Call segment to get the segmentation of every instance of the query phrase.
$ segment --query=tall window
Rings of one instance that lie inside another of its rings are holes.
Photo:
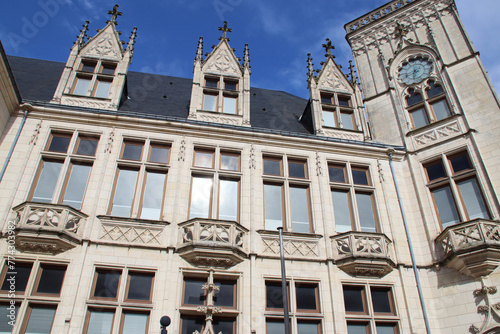
[[[69,205],[77,209],[81,209],[92,166],[94,162],[99,138],[96,136],[83,133],[64,133],[52,132],[43,152],[42,153],[42,159],[31,191],[28,199],[35,202],[50,203],[55,203]]]
[[[189,218],[202,218],[239,221],[240,191],[240,180],[241,176],[240,167],[240,155],[236,152],[221,150],[195,148],[194,153],[192,171],[192,177],[190,203]]]
[[[346,285],[343,285],[343,296],[346,315],[348,334],[396,334],[400,333],[398,325],[399,320],[397,314],[391,287],[374,285]]]
[[[374,189],[370,174],[368,167],[342,163],[332,163],[328,165],[336,231],[340,233],[354,230],[368,232],[378,232],[378,222],[374,194]]]
[[[102,334],[109,334],[113,328],[119,328],[119,333],[148,333],[150,314],[152,307],[152,293],[154,285],[154,272],[146,271],[139,269],[123,269],[119,268],[113,269],[107,268],[96,268],[94,276],[90,298],[87,303],[87,311],[83,333]]]
[[[357,130],[354,114],[354,110],[351,96],[347,95],[343,95],[324,92],[321,92],[321,102],[323,113],[324,127],[340,128],[352,130]]]
[[[322,322],[322,318],[319,295],[319,286],[317,282],[308,282],[292,280],[287,282],[287,296],[289,303],[289,309],[291,324],[291,333],[296,334],[317,334],[322,333],[321,326]],[[284,334],[283,303],[282,286],[280,281],[268,280],[265,282],[266,288],[266,334]]]
[[[287,157],[263,156],[263,163],[264,199],[265,221],[265,229],[270,230],[275,230],[279,227],[283,227],[288,231],[308,233],[313,233],[312,224],[310,198],[310,182],[308,178],[308,174],[307,163],[305,159]]]
[[[406,100],[407,108],[414,128],[418,128],[448,117],[451,115],[445,93],[441,86],[433,81],[428,80],[421,91],[414,88],[410,88],[407,93]]]
[[[203,91],[203,105],[202,109],[205,111],[220,112],[228,114],[238,114],[238,95],[239,79],[235,78],[218,76],[207,76],[205,79],[205,83]]]
[[[18,262],[12,263],[7,259],[1,273],[0,302],[0,314],[3,320],[0,323],[0,333],[11,333],[12,330],[18,329],[22,333],[50,333],[59,302],[66,271],[66,264],[41,262]],[[7,323],[9,319],[6,315],[11,314],[11,310],[16,314],[15,327]]]
[[[114,76],[116,68],[116,63],[106,62],[94,60],[82,60],[77,72],[74,84],[71,90],[71,94],[85,96],[89,96],[101,98],[108,98],[110,89]]]
[[[439,220],[443,228],[464,221],[480,218],[490,219],[490,215],[479,185],[474,167],[466,151],[457,153],[444,155],[423,165],[427,175],[428,186],[435,205]]]
[[[125,139],[123,143],[117,168],[113,192],[109,210],[109,214],[115,216],[158,220],[162,219],[162,211],[167,177],[170,148],[170,144],[151,141],[136,141]]]

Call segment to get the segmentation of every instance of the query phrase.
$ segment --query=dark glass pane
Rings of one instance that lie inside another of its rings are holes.
[[[266,284],[266,307],[269,308],[283,308],[283,303],[282,286],[278,284]]]
[[[151,162],[163,163],[167,163],[168,161],[169,152],[169,148],[165,147],[152,146],[151,149],[149,160]]]
[[[341,167],[329,166],[329,172],[330,182],[338,182],[345,183],[345,179],[344,168]]]
[[[182,323],[182,325],[181,334],[191,334],[197,331],[201,333],[202,327],[204,323],[204,319],[192,317],[183,316],[181,317]]]
[[[17,263],[13,268],[9,268],[6,275],[3,283],[1,289],[7,291],[11,290],[11,285],[13,290],[21,292],[21,291],[25,291],[28,279],[32,268],[32,264]]]
[[[149,300],[150,298],[152,281],[153,277],[151,274],[142,274],[134,273],[129,275],[129,287],[127,299],[145,300]]]
[[[235,332],[233,331],[234,325],[234,320],[232,319],[214,319],[213,322],[214,332],[218,334],[232,334]]]
[[[315,285],[296,285],[296,291],[297,309],[308,310],[317,310],[317,305],[316,294],[317,286]]]
[[[301,162],[289,162],[288,167],[289,165],[289,176],[292,177],[300,178],[304,178],[306,177],[305,172],[305,163]]]
[[[348,334],[364,334],[369,333],[367,330],[367,324],[361,323],[348,323]]]
[[[106,272],[102,271],[98,273],[94,293],[94,297],[112,298],[116,298],[119,284],[120,276],[121,272]]]
[[[42,271],[40,279],[37,290],[37,293],[44,293],[59,294],[61,289],[65,273],[66,268],[43,268],[42,266]]]
[[[50,333],[56,309],[55,307],[45,307],[41,306],[39,307],[31,307],[31,311],[26,329],[24,333],[30,334],[39,333]]]
[[[321,103],[326,104],[332,104],[332,96],[322,95],[321,96]]]
[[[3,334],[12,333],[13,329],[13,325],[12,327],[13,322],[10,322],[14,319],[19,319],[17,318],[19,307],[19,305],[7,303],[0,303],[0,319],[2,319],[2,321],[0,321],[0,334]]]
[[[298,320],[298,334],[318,334],[319,332],[318,323],[303,322],[299,322]]]
[[[78,148],[76,153],[78,154],[85,155],[94,156],[96,151],[98,141],[97,140],[93,138],[89,138],[85,139],[81,138],[79,143]]]
[[[466,154],[462,154],[449,159],[453,168],[453,171],[456,173],[460,171],[465,170],[472,169],[472,167],[468,158]]]
[[[422,97],[419,93],[414,91],[415,90],[411,90],[409,91],[410,95],[406,100],[407,100],[407,105],[410,106],[414,105],[422,101]]]
[[[398,327],[397,326],[396,324],[392,324],[376,323],[376,326],[377,334],[391,334],[398,333],[394,330]]]
[[[101,73],[104,74],[110,75],[114,75],[116,67],[115,65],[111,64],[103,64],[102,66]]]
[[[82,68],[81,70],[85,72],[94,72],[94,71],[96,64],[97,63],[93,63],[85,62],[82,64]]]
[[[441,178],[446,176],[446,175],[445,171],[441,162],[439,162],[432,165],[426,166],[426,168],[429,180],[430,181]]]
[[[372,301],[374,310],[375,312],[392,313],[391,307],[390,296],[390,289],[382,288],[371,288]]]
[[[123,150],[122,159],[135,160],[141,160],[142,148],[143,147],[142,143],[124,143],[124,148]]]
[[[214,305],[217,306],[234,307],[234,292],[235,282],[216,282],[215,285],[219,287],[219,291],[215,291],[214,296]]]
[[[206,79],[206,87],[217,88],[218,86],[218,80],[214,79]]]
[[[343,106],[350,107],[350,99],[349,97],[345,97],[339,96],[338,99],[339,102],[339,106]]]
[[[284,321],[282,320],[267,320],[266,323],[266,329],[267,329],[266,333],[269,334],[285,334],[284,325]]]
[[[428,98],[431,98],[438,95],[443,93],[443,92],[442,88],[438,85],[435,85],[434,82],[430,82],[429,84],[430,88],[427,90],[427,94]]]
[[[366,170],[358,170],[354,169],[352,170],[353,182],[355,184],[363,185],[367,185],[369,184]]]
[[[264,159],[264,174],[271,175],[281,175],[281,160],[278,160]]]
[[[231,81],[225,81],[225,89],[228,90],[236,90],[237,88],[237,82]]]
[[[343,290],[345,308],[346,312],[365,312],[365,310],[363,301],[363,297],[364,291],[363,287],[344,287]]]
[[[71,137],[67,136],[53,135],[52,138],[48,151],[66,153],[68,148]]]
[[[207,282],[198,280],[193,280],[185,279],[184,296],[184,304],[199,305],[203,305],[205,300],[205,296],[204,291],[201,287]]]

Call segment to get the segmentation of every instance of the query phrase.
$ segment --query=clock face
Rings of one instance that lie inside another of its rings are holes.
[[[418,83],[425,79],[429,77],[433,67],[431,62],[420,57],[419,58],[408,61],[400,70],[399,74],[399,78],[404,84],[408,85]]]

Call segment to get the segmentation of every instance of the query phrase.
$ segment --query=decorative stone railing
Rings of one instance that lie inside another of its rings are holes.
[[[455,269],[464,274],[474,277],[486,276],[498,267],[500,259],[500,222],[496,221],[481,219],[474,220],[465,222],[447,227],[436,239],[436,243],[441,256],[441,261],[446,265]]]
[[[392,270],[395,265],[391,258],[391,251],[390,247],[391,241],[386,235],[377,233],[361,232],[352,231],[331,237],[333,250],[334,261],[340,268],[351,275],[360,276],[371,276],[382,277]]]
[[[325,255],[320,250],[319,240],[323,237],[321,235],[305,233],[283,232],[283,246],[285,259],[317,259]],[[262,247],[261,251],[263,256],[280,257],[280,250],[279,235],[277,231],[263,230],[256,231],[261,235]]]
[[[196,218],[179,224],[180,239],[179,244],[178,251],[185,260],[197,266],[223,267],[225,268],[233,266],[242,261],[246,256],[245,249],[245,240],[248,233],[248,230],[236,222],[205,219],[200,219]]]
[[[81,243],[81,239],[78,233],[80,228],[85,222],[87,215],[69,206],[44,203],[29,202],[25,202],[13,208],[16,231],[16,248],[21,251],[49,253],[56,254],[72,248]]]

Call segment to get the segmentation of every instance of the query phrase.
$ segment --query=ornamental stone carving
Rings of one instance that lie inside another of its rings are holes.
[[[284,241],[284,250],[285,256],[291,257],[310,258],[312,257],[315,258],[319,257],[318,241],[313,241],[303,240],[296,238],[291,237],[287,237]],[[268,254],[279,256],[280,253],[279,240],[277,237],[262,237],[263,253]]]
[[[118,60],[121,58],[120,51],[116,48],[115,44],[112,39],[112,35],[108,33],[105,33],[97,37],[97,40],[89,42],[93,44],[85,51],[84,55],[86,56],[102,58]]]
[[[89,100],[85,98],[71,98],[63,97],[61,103],[64,104],[71,106],[76,106],[89,108],[94,109],[112,109],[109,102],[101,102]]]
[[[362,133],[347,131],[339,129],[340,130],[331,130],[323,128],[324,132],[324,136],[335,138],[345,139],[346,140],[363,141],[364,138]]]
[[[437,127],[433,129],[417,135],[413,136],[414,142],[417,148],[425,147],[425,146],[437,143],[447,139],[452,136],[462,134],[463,132],[457,119],[453,122]]]
[[[234,74],[239,76],[241,71],[238,72],[238,68],[236,66],[235,61],[227,48],[221,48],[214,53],[208,61],[209,63],[205,70],[205,71],[210,72],[214,72],[220,74]]]
[[[100,216],[98,217],[101,221],[101,228],[99,240],[103,241],[120,243],[153,246],[161,246],[161,239],[164,228],[165,222],[155,223],[151,223],[136,219],[117,219],[113,217]]]

